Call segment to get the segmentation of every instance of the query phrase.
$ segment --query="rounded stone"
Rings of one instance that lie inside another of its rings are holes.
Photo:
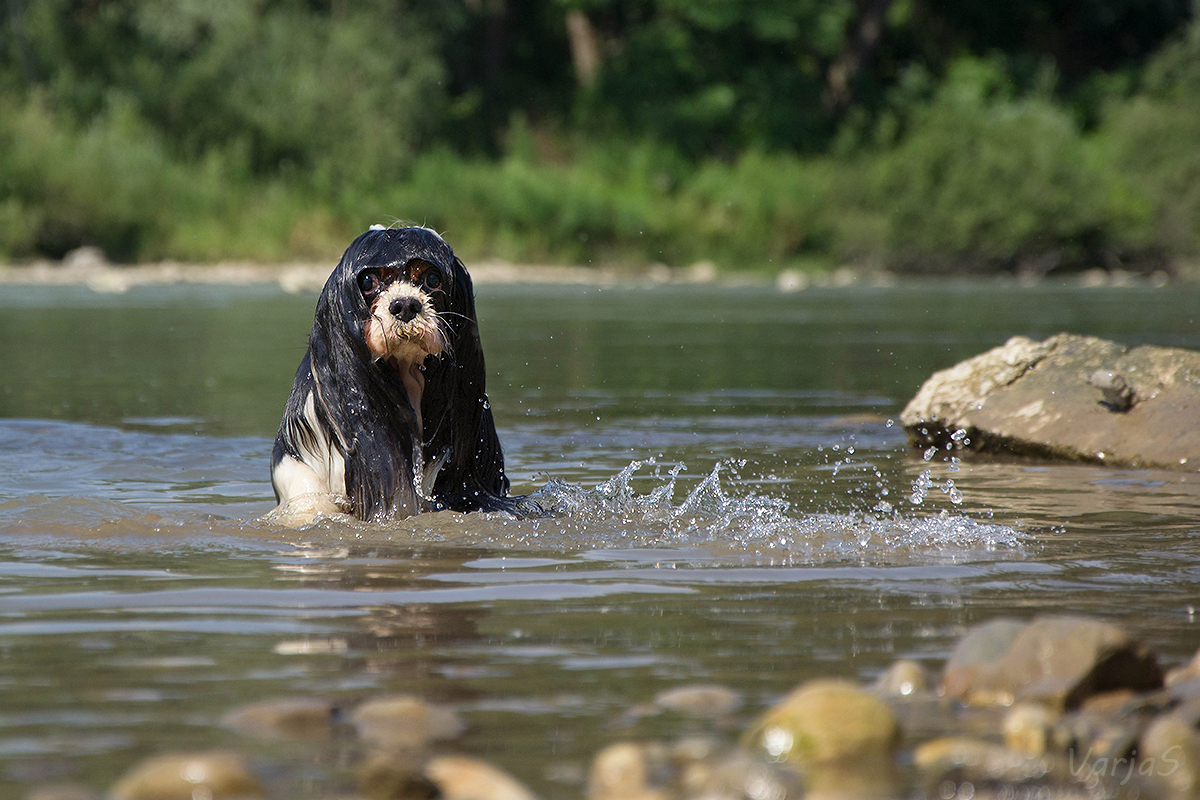
[[[654,750],[648,750],[646,745],[629,742],[619,742],[603,748],[594,758],[588,775],[587,794],[589,800],[662,800],[662,793],[651,788],[649,783],[652,770],[664,758]]]
[[[843,762],[859,762],[873,766],[890,761],[899,739],[900,728],[890,709],[877,697],[848,682],[836,680],[816,680],[802,685],[761,716],[746,735],[747,744],[766,753],[772,761],[791,762],[806,766]]]
[[[230,711],[221,719],[224,725],[243,734],[265,739],[290,739],[325,740],[331,737],[337,715],[337,707],[330,701],[311,698],[283,698],[245,705]]]
[[[443,756],[431,760],[425,767],[425,773],[438,788],[444,800],[535,800],[533,793],[514,777],[494,766],[478,759],[462,756]]]
[[[663,709],[700,717],[715,718],[727,716],[737,711],[742,705],[742,696],[734,690],[718,685],[691,685],[679,687],[659,693],[654,699],[654,704]]]
[[[1041,704],[1023,703],[1015,706],[1006,714],[1002,724],[1005,743],[1009,748],[1024,755],[1034,757],[1044,755],[1052,738],[1053,727],[1059,716]]]
[[[194,800],[197,796],[215,800],[254,800],[265,797],[263,788],[239,754],[221,751],[194,753],[169,753],[149,758],[134,767],[117,781],[110,793],[113,800]]]
[[[1200,798],[1200,733],[1185,720],[1173,713],[1156,718],[1142,734],[1138,751],[1139,774],[1151,776],[1167,786],[1172,796],[1183,798]]]
[[[928,671],[920,664],[911,660],[903,659],[895,662],[882,674],[872,686],[872,690],[877,694],[884,697],[905,697],[929,692],[932,685],[932,680]]]
[[[429,704],[418,698],[406,695],[381,696],[367,701],[355,709],[351,717],[361,738],[376,746],[393,749],[418,749],[424,747],[428,742],[452,739],[462,732],[464,725],[456,712],[446,707]]]
[[[1074,709],[1093,695],[1124,689],[1143,691],[1162,687],[1163,675],[1154,653],[1116,625],[1087,617],[1042,615],[1015,631],[1012,621],[996,621],[973,631],[956,647],[944,672],[943,690],[946,695],[971,702],[1009,704],[1017,700],[1037,701],[1056,709]]]

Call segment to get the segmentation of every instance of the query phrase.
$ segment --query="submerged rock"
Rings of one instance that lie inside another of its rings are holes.
[[[1044,616],[1023,626],[1010,620],[998,620],[974,630],[959,643],[946,666],[942,685],[944,694],[970,702],[1010,704],[1015,700],[1037,701],[1055,709],[1074,709],[1090,696],[1120,689],[1142,691],[1162,687],[1163,674],[1153,653],[1118,626],[1088,618],[1067,616]]]
[[[737,711],[742,706],[742,695],[726,687],[715,685],[689,685],[679,687],[659,693],[654,699],[654,705],[662,709],[700,717],[717,718],[726,716]]]
[[[1193,799],[1200,798],[1200,734],[1193,725],[1178,715],[1170,714],[1161,717],[1154,721],[1142,735],[1138,754],[1139,774],[1156,780],[1167,788],[1172,797]]]
[[[1128,348],[1099,338],[1060,334],[1039,343],[1018,335],[999,347],[932,375],[905,408],[900,418],[915,446],[966,447],[975,450],[1123,465],[1200,469],[1200,352],[1152,346]]]
[[[1028,757],[1036,757],[1044,755],[1048,750],[1054,734],[1054,725],[1058,718],[1057,714],[1040,703],[1022,703],[1013,707],[1003,719],[1002,729],[1006,746],[1012,750]]]
[[[906,697],[928,693],[934,682],[926,668],[917,662],[902,658],[890,666],[876,681],[871,687],[873,692],[882,697]]]
[[[662,771],[667,762],[665,749],[658,745],[629,742],[619,742],[603,748],[594,758],[589,772],[587,784],[587,796],[589,800],[664,800],[668,795],[656,785],[652,785],[652,774]]]
[[[199,753],[169,753],[150,758],[137,765],[120,778],[109,794],[115,800],[194,800],[199,797],[215,800],[258,800],[265,797],[264,789],[240,755],[231,752],[215,751]]]
[[[243,734],[266,739],[289,739],[324,740],[331,737],[338,717],[338,708],[330,701],[312,698],[286,698],[259,702],[239,707],[226,714],[221,721],[224,725]]]
[[[431,741],[451,739],[463,731],[464,725],[456,712],[448,708],[427,703],[416,697],[405,695],[394,695],[371,699],[356,708],[351,716],[361,738],[373,745],[384,748],[407,750],[424,748]]]

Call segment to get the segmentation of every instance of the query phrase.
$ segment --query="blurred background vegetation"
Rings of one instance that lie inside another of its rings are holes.
[[[1180,268],[1200,256],[1200,25],[1191,0],[333,0],[6,0],[0,25],[0,259],[54,258],[84,244],[98,245],[114,260],[331,259],[366,225],[400,219],[436,227],[465,258],[498,257],[517,261],[686,265],[707,258],[728,269],[818,268],[842,263],[912,272]]]

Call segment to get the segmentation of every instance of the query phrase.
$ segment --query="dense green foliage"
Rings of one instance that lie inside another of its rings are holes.
[[[81,244],[98,244],[116,260],[331,257],[370,222],[410,219],[440,229],[464,255],[536,260],[688,263],[709,258],[728,268],[772,268],[853,261],[912,271],[1171,266],[1200,256],[1200,29],[1186,0],[1076,2],[961,0],[463,0],[462,4],[393,0],[8,0],[0,31],[0,257],[58,256]]]

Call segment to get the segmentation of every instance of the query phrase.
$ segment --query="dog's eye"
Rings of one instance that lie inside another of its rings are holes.
[[[359,276],[358,281],[360,289],[364,295],[371,295],[380,291],[383,287],[382,279],[374,272],[365,272]]]
[[[441,276],[434,270],[430,270],[422,277],[421,284],[426,291],[434,291],[440,288],[442,284]]]

